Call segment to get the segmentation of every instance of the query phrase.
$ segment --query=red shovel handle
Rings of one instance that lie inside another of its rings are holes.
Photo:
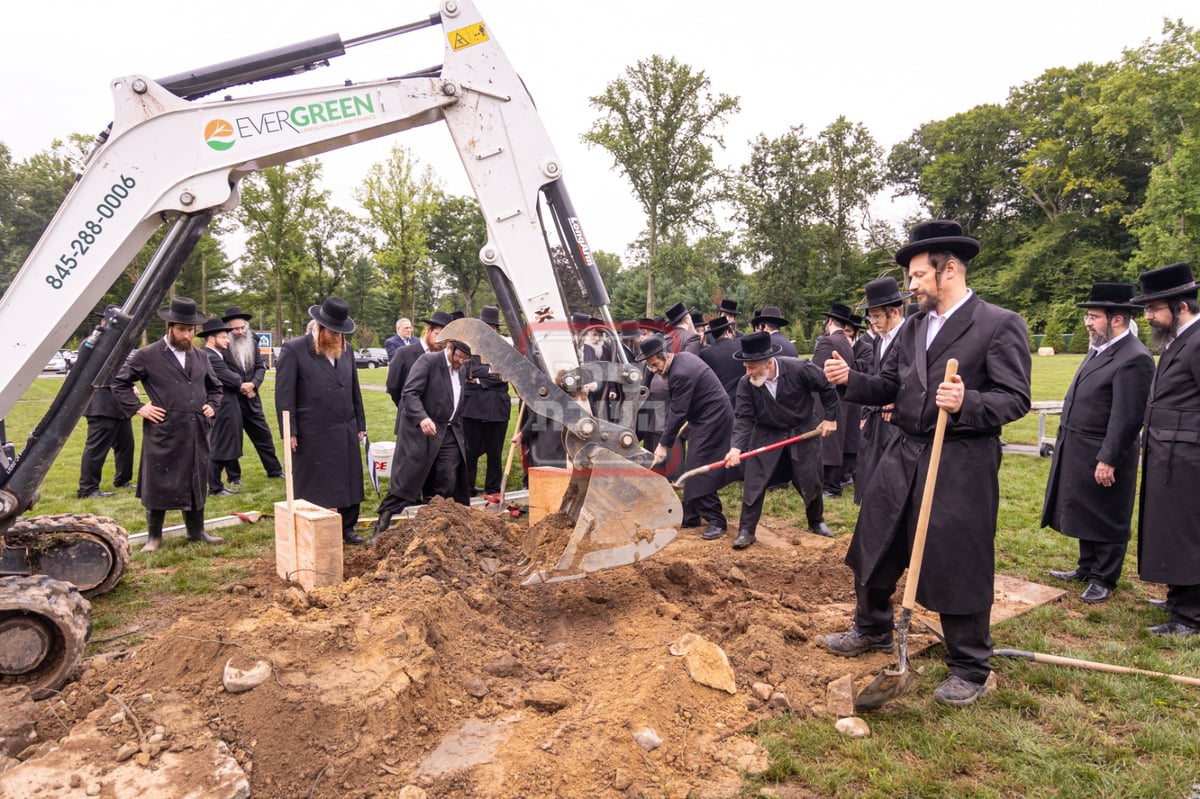
[[[740,455],[741,460],[749,458],[805,440],[821,435],[820,427],[799,435],[753,449]],[[681,475],[673,484],[674,487],[680,487],[684,481],[690,477],[710,471],[726,465],[723,459],[690,470]]]

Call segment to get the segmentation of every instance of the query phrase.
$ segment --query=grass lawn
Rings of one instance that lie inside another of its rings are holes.
[[[770,769],[763,775],[748,775],[741,796],[888,797],[1186,797],[1200,777],[1200,737],[1196,733],[1200,689],[1160,680],[994,659],[1000,690],[972,708],[951,711],[932,702],[932,690],[946,675],[940,647],[913,661],[921,673],[913,689],[868,717],[873,736],[852,741],[835,733],[830,719],[793,716],[762,723],[756,734],[772,754]],[[1023,649],[1200,677],[1200,640],[1165,641],[1144,630],[1166,617],[1143,601],[1163,594],[1163,586],[1142,584],[1136,577],[1135,542],[1114,599],[1100,606],[1086,606],[1073,596],[994,627],[995,647]],[[228,543],[216,548],[189,547],[174,540],[152,556],[136,555],[118,589],[93,601],[96,635],[155,611],[155,595],[217,591],[272,550],[272,525],[266,521],[222,532]],[[1049,459],[1013,455],[1005,458],[1000,477],[1001,504],[997,545],[997,570],[1040,582],[1048,569],[1073,566],[1077,543],[1038,526]],[[133,534],[145,528],[141,504],[127,490],[110,499],[76,501],[78,466],[86,425],[82,421],[42,488],[41,514],[84,509],[113,517]],[[237,510],[269,511],[284,496],[281,482],[268,480],[249,443],[243,458],[244,485],[239,496],[209,499],[209,517]],[[1033,360],[1033,399],[1061,400],[1082,356],[1063,355]],[[48,406],[62,379],[38,379],[7,419],[9,437],[21,443]],[[359,371],[372,440],[390,440],[395,411],[386,393],[365,387],[383,385],[385,370]],[[827,519],[840,536],[851,533],[858,510],[847,496],[827,502]],[[803,523],[803,510],[792,491],[769,492],[765,512]],[[1004,435],[1009,442],[1036,443],[1036,414],[1006,427]],[[374,491],[368,483],[364,515],[374,514]],[[725,491],[726,508],[738,506],[738,487]],[[266,408],[273,408],[270,379],[263,390]],[[101,485],[111,484],[111,462]],[[520,474],[513,474],[509,486],[519,487]],[[177,514],[168,514],[168,525],[179,521]]]

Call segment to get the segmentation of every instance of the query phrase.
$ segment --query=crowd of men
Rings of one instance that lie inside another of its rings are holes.
[[[708,541],[723,538],[728,524],[719,491],[733,481],[744,483],[734,549],[753,545],[766,491],[791,483],[803,499],[809,532],[830,537],[823,502],[851,486],[861,507],[845,561],[853,571],[856,600],[851,626],[822,640],[829,650],[846,657],[893,648],[893,594],[910,560],[938,417],[948,417],[917,600],[941,617],[949,676],[935,691],[936,701],[955,706],[970,705],[995,685],[989,664],[1002,427],[1030,411],[1030,350],[1023,318],[980,297],[968,285],[968,264],[981,247],[952,220],[917,224],[894,257],[906,275],[907,291],[890,275],[866,284],[864,304],[831,306],[811,359],[802,358],[781,331],[790,323],[776,306],[755,310],[744,333],[737,302],[724,298],[708,320],[677,302],[660,317],[611,326],[583,313],[569,319],[582,364],[619,359],[641,365],[649,395],[637,417],[637,432],[659,471],[668,474],[724,462],[684,482],[682,523]],[[1186,262],[1142,273],[1138,287],[1098,282],[1080,303],[1091,346],[1065,397],[1041,523],[1079,541],[1078,564],[1049,574],[1082,585],[1080,602],[1107,602],[1122,572],[1140,486],[1138,565],[1142,580],[1167,584],[1167,621],[1149,630],[1171,636],[1200,634],[1200,541],[1191,522],[1200,514],[1200,345],[1196,283]],[[134,352],[113,382],[110,398],[98,394],[91,411],[79,496],[101,496],[96,450],[117,449],[117,483],[132,483],[131,448],[118,422],[136,413],[145,419],[137,490],[147,510],[150,552],[159,546],[164,511],[181,508],[190,538],[217,542],[203,531],[204,499],[237,489],[243,434],[249,435],[269,476],[282,474],[257,395],[265,371],[247,326],[251,316],[232,306],[220,319],[200,319],[192,301],[179,297],[159,313],[168,324],[165,338]],[[394,456],[372,543],[403,509],[441,495],[466,504],[474,493],[499,494],[505,477],[500,468],[512,405],[509,386],[460,341],[439,342],[439,333],[459,315],[438,311],[426,318],[419,338],[406,318],[386,342],[390,357],[386,389],[396,406]],[[297,494],[342,513],[344,541],[362,543],[355,529],[364,495],[361,446],[367,426],[349,335],[356,331],[346,303],[334,296],[311,308],[307,334],[283,343],[277,367],[275,410],[288,412]],[[517,436],[527,466],[562,459],[560,436],[535,413],[523,413]],[[599,380],[583,386],[577,399],[615,422],[622,388]],[[1137,337],[1133,316],[1144,311],[1159,363]],[[487,305],[479,319],[500,333],[500,311]],[[957,374],[944,378],[949,359],[958,361]],[[192,347],[193,336],[203,340],[203,359]],[[480,458],[487,458],[482,487],[478,486]],[[143,403],[133,386],[140,381],[149,401]]]

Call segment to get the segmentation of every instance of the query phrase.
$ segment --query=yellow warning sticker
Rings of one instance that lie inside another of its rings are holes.
[[[484,23],[479,23],[452,31],[447,34],[452,50],[457,51],[486,41],[489,39]]]

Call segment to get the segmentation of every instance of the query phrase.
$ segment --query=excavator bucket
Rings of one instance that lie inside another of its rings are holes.
[[[590,454],[591,468],[574,470],[563,500],[562,513],[577,521],[567,536],[558,535],[543,526],[541,540],[528,540],[525,552],[533,560],[527,567],[523,586],[577,579],[598,570],[632,564],[657,553],[676,537],[682,514],[681,502],[665,478],[612,452],[598,448]]]

